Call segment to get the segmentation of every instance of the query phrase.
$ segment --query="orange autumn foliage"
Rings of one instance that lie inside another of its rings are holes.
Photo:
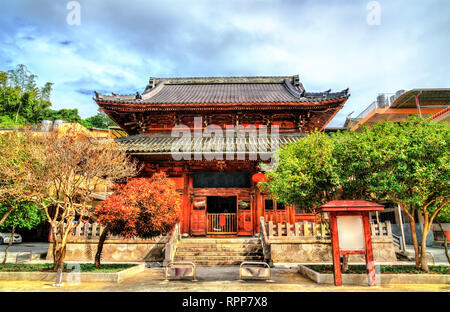
[[[109,227],[109,232],[114,235],[120,235],[128,238],[133,237],[149,238],[168,233],[180,219],[181,214],[180,199],[180,194],[176,191],[175,184],[163,173],[158,173],[149,178],[137,178],[129,180],[127,184],[123,185],[118,185],[115,192],[105,200],[103,204],[96,208],[96,213],[99,223]]]

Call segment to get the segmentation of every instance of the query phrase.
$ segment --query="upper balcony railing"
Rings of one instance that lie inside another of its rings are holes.
[[[362,119],[368,115],[373,111],[376,109],[390,107],[398,96],[396,95],[398,94],[387,93],[383,93],[378,95],[377,100],[373,102],[355,118],[360,120]]]

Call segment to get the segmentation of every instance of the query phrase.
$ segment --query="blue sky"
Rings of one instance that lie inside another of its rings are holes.
[[[47,81],[54,82],[52,100],[53,108],[77,108],[83,118],[95,115],[98,107],[92,99],[93,91],[124,93],[142,92],[149,77],[298,75],[308,91],[340,90],[350,87],[351,98],[329,126],[339,126],[344,122],[346,115],[353,111],[357,114],[373,101],[380,92],[392,93],[398,90],[425,87],[450,87],[450,0],[405,1],[391,0],[378,1],[380,8],[380,25],[368,25],[367,16],[376,12],[366,6],[371,1],[288,1],[264,0],[250,1],[238,0],[208,1],[80,0],[80,26],[67,25],[67,0],[3,0],[0,15],[0,70],[12,69],[18,64],[25,64],[31,72],[37,74],[41,85]]]

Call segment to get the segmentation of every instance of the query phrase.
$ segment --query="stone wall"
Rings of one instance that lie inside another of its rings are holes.
[[[104,244],[102,254],[102,261],[111,262],[138,262],[142,261],[155,262],[162,262],[164,258],[164,250],[167,240],[166,236],[151,240],[141,240],[107,239]],[[67,244],[66,256],[65,261],[93,261],[97,250],[98,239],[81,239],[77,238]],[[53,245],[51,242],[47,255],[48,260],[52,260],[52,253]]]
[[[279,238],[269,238],[271,250],[271,255],[273,263],[309,263],[332,262],[332,253],[331,240],[312,237],[283,237]],[[373,237],[374,260],[377,262],[393,262],[397,261],[394,246],[390,237]],[[364,262],[364,255],[349,255],[349,262]]]

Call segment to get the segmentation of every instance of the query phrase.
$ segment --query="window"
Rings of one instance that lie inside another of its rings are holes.
[[[281,202],[277,202],[276,208],[278,209],[276,210],[285,210],[285,204]]]
[[[269,199],[266,199],[265,202],[265,210],[273,210],[273,200]]]

